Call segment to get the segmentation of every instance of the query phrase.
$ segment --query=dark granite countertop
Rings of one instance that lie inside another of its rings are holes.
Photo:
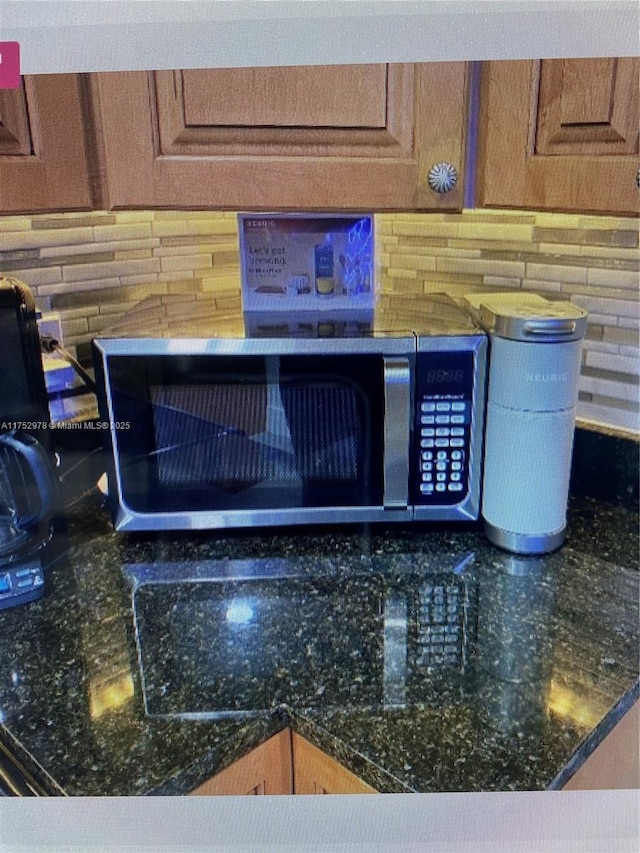
[[[517,558],[490,546],[477,526],[428,525],[301,529],[272,533],[125,535],[114,533],[96,492],[69,509],[68,547],[47,572],[44,599],[0,613],[0,747],[40,793],[77,795],[184,794],[285,726],[291,726],[382,792],[537,790],[560,787],[632,703],[638,692],[639,629],[638,514],[625,508],[584,497],[572,497],[566,546],[543,558]]]

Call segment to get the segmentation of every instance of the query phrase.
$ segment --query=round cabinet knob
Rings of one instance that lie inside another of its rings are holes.
[[[445,193],[450,191],[456,186],[458,179],[458,173],[455,167],[448,163],[439,163],[432,166],[427,177],[429,187],[434,191],[438,193]]]

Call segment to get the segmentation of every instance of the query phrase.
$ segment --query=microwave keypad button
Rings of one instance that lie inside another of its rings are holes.
[[[422,478],[423,482],[431,482],[433,481],[433,477],[432,473],[423,473]]]
[[[433,462],[430,461],[426,462],[423,461],[422,466],[422,471],[432,471],[433,467]]]
[[[424,451],[422,454],[422,459],[426,461],[431,461],[433,458],[433,452],[431,451]]]
[[[30,576],[29,578],[25,578],[18,581],[17,583],[17,587],[21,589],[31,587],[33,584],[33,580]]]
[[[469,442],[468,432],[471,421],[472,401],[468,399],[453,398],[445,399],[440,396],[423,396],[417,418],[421,453],[416,487],[424,497],[426,503],[431,502],[435,505],[453,504],[460,501],[468,486],[468,477],[465,471],[466,448]],[[436,454],[428,459],[424,456],[425,448],[434,448]],[[435,466],[426,467],[424,462],[436,460]],[[437,474],[429,479],[424,474]]]
[[[2,594],[10,591],[11,587],[10,578],[8,574],[4,574],[0,576],[0,594]]]

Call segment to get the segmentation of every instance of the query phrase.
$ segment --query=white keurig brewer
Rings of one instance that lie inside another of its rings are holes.
[[[488,382],[482,508],[486,534],[493,543],[509,551],[522,554],[542,554],[558,548],[564,540],[582,342],[586,329],[587,315],[584,310],[567,301],[550,301],[540,296],[522,293],[471,294],[464,300],[490,336],[490,369]]]

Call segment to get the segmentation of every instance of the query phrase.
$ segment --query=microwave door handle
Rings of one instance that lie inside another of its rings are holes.
[[[411,375],[409,359],[397,357],[384,357],[384,470],[383,503],[385,509],[393,509],[408,508],[409,479],[410,404],[410,385]]]

